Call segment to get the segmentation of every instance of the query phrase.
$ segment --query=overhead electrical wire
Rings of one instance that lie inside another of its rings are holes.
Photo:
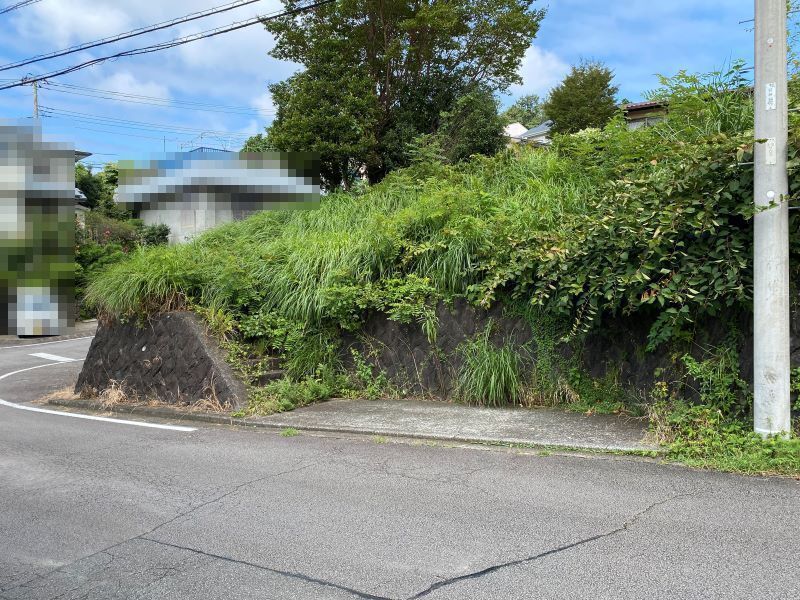
[[[142,35],[199,19],[229,11],[261,1],[262,0],[237,0],[228,4],[219,6],[148,26],[139,28],[104,38],[69,47],[65,49],[43,54],[0,66],[0,71],[3,71],[63,56]]]
[[[256,117],[273,114],[275,110],[253,108],[245,106],[224,105],[185,100],[179,100],[104,90],[51,82],[43,82],[41,89],[91,98],[108,100],[152,106],[222,113]]]
[[[317,2],[266,16],[260,16],[228,25],[153,45],[126,51],[94,59],[69,67],[33,77],[26,77],[11,83],[0,85],[0,90],[8,89],[25,85],[63,75],[109,60],[124,57],[151,53],[175,47],[248,27],[285,16],[296,14],[335,2],[337,0],[318,0]]]
[[[125,132],[113,131],[97,129],[86,127],[76,126],[72,128],[78,130],[113,134],[118,135],[122,135],[128,137],[132,137],[163,141],[175,142],[181,140],[176,138],[167,138],[154,136],[150,136]]]
[[[15,4],[0,8],[0,15],[13,11],[26,6],[40,2],[42,0],[23,0]]]
[[[55,118],[74,121],[80,124],[90,124],[138,130],[176,133],[190,135],[205,134],[236,138],[248,138],[249,134],[240,133],[164,124],[139,121],[94,115],[72,111],[66,111],[45,106],[40,106],[40,116],[46,118]]]

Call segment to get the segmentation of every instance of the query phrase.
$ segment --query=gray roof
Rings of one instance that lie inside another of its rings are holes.
[[[536,127],[530,129],[520,136],[520,139],[528,139],[541,136],[546,135],[550,132],[554,123],[552,120],[547,120]]]

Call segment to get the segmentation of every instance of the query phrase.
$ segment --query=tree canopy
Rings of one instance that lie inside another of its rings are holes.
[[[601,128],[613,117],[617,110],[616,95],[620,88],[612,84],[614,73],[600,62],[586,61],[572,67],[571,71],[560,85],[553,89],[548,100],[544,106],[544,111],[547,117],[554,121],[553,131],[557,133],[572,133],[588,128]]]
[[[498,113],[496,100],[490,91],[483,89],[477,89],[458,98],[450,111],[446,111],[441,114],[441,121],[437,136],[445,157],[452,162],[461,162],[474,154],[493,155],[503,147],[503,122]]]
[[[75,168],[75,186],[86,196],[86,203],[90,209],[97,210],[113,218],[120,218],[127,213],[114,203],[114,193],[118,184],[118,169],[116,163],[107,163],[101,171],[96,173],[81,163],[76,163]]]
[[[432,133],[439,127],[441,113],[452,109],[456,100],[480,87],[492,92],[505,90],[519,80],[518,69],[523,56],[537,32],[545,10],[534,8],[535,0],[344,0],[267,22],[265,26],[277,41],[271,56],[301,64],[305,70],[283,82],[270,86],[278,113],[267,140],[279,150],[319,150],[332,182],[355,164],[366,164],[371,181],[380,180],[386,172],[409,163],[408,145],[417,135]],[[302,5],[296,0],[282,0],[287,12]]]
[[[505,125],[517,122],[529,128],[536,127],[546,120],[543,100],[537,94],[528,94],[519,98],[501,114],[502,119]]]

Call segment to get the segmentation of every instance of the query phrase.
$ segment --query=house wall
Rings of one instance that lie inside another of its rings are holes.
[[[185,242],[198,234],[211,228],[234,220],[233,213],[230,208],[153,208],[149,209],[143,209],[138,213],[145,225],[166,224],[170,229],[169,243],[172,244]]]

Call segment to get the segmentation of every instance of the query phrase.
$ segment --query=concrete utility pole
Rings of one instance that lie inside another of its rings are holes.
[[[760,212],[754,217],[754,430],[763,435],[789,433],[791,429],[790,414],[790,332],[787,147],[788,140],[787,37],[787,0],[755,0],[755,138],[766,142],[755,144],[755,205],[760,208],[776,201],[777,206]]]
[[[38,120],[39,116],[38,92],[38,84],[35,80],[32,84],[33,94],[33,118]]]

